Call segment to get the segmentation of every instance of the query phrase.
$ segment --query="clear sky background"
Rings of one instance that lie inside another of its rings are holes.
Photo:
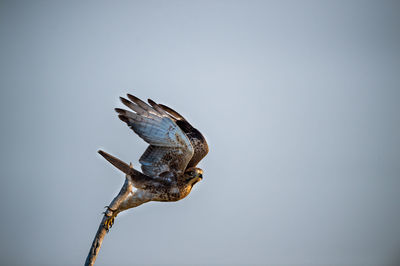
[[[119,215],[113,228],[106,237],[97,260],[97,265],[398,265],[400,257],[400,7],[398,1],[73,1],[0,1],[1,168],[0,193],[1,206],[0,239],[0,265],[82,265],[101,219],[102,208],[110,202],[123,184],[124,176],[95,152],[100,148],[139,168],[138,159],[147,145],[118,119],[112,108],[122,106],[117,98],[128,93],[169,105],[184,115],[207,137],[211,153],[199,164],[204,170],[204,178],[186,199],[176,203],[149,203]]]

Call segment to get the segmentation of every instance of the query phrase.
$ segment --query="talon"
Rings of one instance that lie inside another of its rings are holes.
[[[112,226],[113,226],[115,219],[115,217],[118,215],[113,213],[104,223],[104,226],[107,231],[107,233]]]

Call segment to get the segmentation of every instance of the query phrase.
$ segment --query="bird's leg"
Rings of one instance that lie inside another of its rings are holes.
[[[115,218],[117,215],[118,214],[117,209],[114,210],[108,206],[106,206],[104,207],[108,209],[104,212],[104,215],[108,217],[103,224],[108,233],[109,230],[112,226],[114,224]]]
[[[114,199],[109,206],[105,206],[106,210],[107,209],[104,213],[103,223],[102,221],[103,227],[106,229],[107,233],[114,223],[116,215],[123,210],[120,205],[128,198],[131,193],[133,189],[133,184],[131,180],[131,176],[127,175],[126,174],[126,178],[125,183],[120,192],[118,196],[114,198]],[[129,167],[133,170],[133,167],[132,162]]]
[[[117,209],[113,210],[113,209],[109,207],[111,206],[106,206],[103,208],[106,208],[108,212],[109,211],[113,212],[117,211]],[[102,212],[105,214],[106,214],[106,212]]]
[[[110,228],[111,228],[114,223],[115,217],[118,215],[116,214],[114,215],[113,215],[107,218],[107,220],[103,223],[105,224],[103,224],[105,228],[107,231],[108,232]]]

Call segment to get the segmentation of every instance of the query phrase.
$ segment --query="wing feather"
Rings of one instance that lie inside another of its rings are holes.
[[[180,114],[171,108],[167,106],[162,104],[157,105],[169,114],[169,115],[188,137],[194,149],[194,154],[192,158],[186,167],[195,167],[207,154],[209,150],[207,142],[204,136],[200,132],[200,131],[195,128]]]
[[[187,120],[184,117],[177,112],[171,108],[165,105],[161,104],[158,105],[167,112],[174,117],[175,120],[179,120],[179,119],[183,120]]]
[[[122,103],[133,111],[116,108],[116,112],[119,114],[119,118],[123,121],[137,134],[150,145],[142,156],[139,161],[142,165],[142,170],[144,174],[151,176],[158,176],[164,172],[176,172],[174,173],[184,172],[194,153],[191,141],[185,133],[165,111],[154,102],[149,99],[150,106],[144,102],[132,95],[128,94],[128,97],[131,101],[121,98]]]

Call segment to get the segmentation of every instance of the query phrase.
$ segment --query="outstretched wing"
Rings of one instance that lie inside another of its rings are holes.
[[[200,131],[195,128],[181,115],[177,112],[171,108],[167,106],[162,104],[157,105],[169,114],[169,115],[175,122],[183,131],[189,138],[192,145],[194,149],[194,154],[187,166],[188,167],[195,167],[207,154],[209,150],[208,145],[205,138],[200,132]]]
[[[119,113],[119,117],[122,121],[126,122],[129,127],[150,145],[141,157],[139,161],[142,165],[142,170],[145,175],[154,177],[156,176],[167,177],[171,174],[178,174],[184,172],[194,153],[192,145],[189,139],[179,126],[175,122],[165,111],[151,100],[149,100],[150,106],[133,95],[127,95],[131,101],[121,97],[122,103],[135,112],[133,112],[118,108],[114,109]]]

